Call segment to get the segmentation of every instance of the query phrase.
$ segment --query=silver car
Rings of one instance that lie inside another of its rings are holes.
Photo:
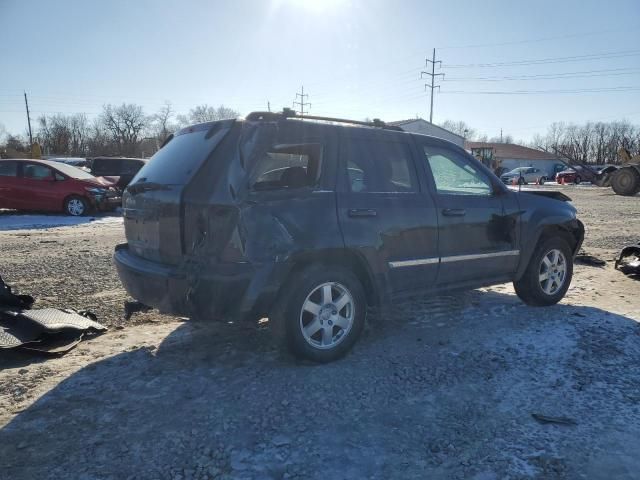
[[[519,184],[536,183],[543,184],[547,180],[545,172],[535,167],[519,167],[509,172],[502,174],[501,177],[502,182],[509,185],[515,183]]]

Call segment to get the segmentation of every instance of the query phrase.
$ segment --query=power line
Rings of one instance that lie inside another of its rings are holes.
[[[452,49],[493,47],[500,46],[515,45],[531,43],[536,43],[554,40],[590,36],[602,35],[614,33],[619,34],[622,30],[618,28],[609,30],[577,33],[553,36],[530,39],[491,43],[466,45],[437,47],[440,49]]]
[[[440,85],[435,85],[435,79],[438,75],[444,78],[445,74],[441,73],[435,74],[435,67],[436,63],[441,64],[443,63],[440,61],[436,61],[436,50],[434,47],[433,52],[432,60],[426,59],[425,64],[428,71],[429,63],[431,63],[431,74],[427,71],[422,71],[420,76],[426,75],[431,77],[431,85],[425,84],[425,90],[430,87],[430,118],[429,122],[433,124],[433,107],[434,89],[436,88],[440,89]]]
[[[636,91],[640,91],[640,87],[630,86],[622,86],[618,87],[595,88],[579,89],[566,89],[544,90],[524,90],[502,91],[466,91],[462,90],[454,91],[448,91],[442,92],[448,94],[466,94],[489,95],[524,95],[547,94],[562,94],[585,93],[621,92]]]
[[[296,105],[300,105],[300,109],[299,112],[301,117],[303,117],[305,112],[305,106],[311,107],[311,103],[307,102],[305,102],[305,97],[309,97],[309,95],[304,93],[304,86],[302,86],[301,89],[301,93],[296,93],[296,96],[294,102],[293,100],[293,105],[294,111]],[[299,99],[300,97],[300,101],[296,101]],[[296,112],[298,112],[297,109]]]
[[[523,80],[540,80],[563,79],[583,78],[616,76],[627,75],[631,75],[640,73],[640,69],[634,68],[620,68],[618,69],[609,69],[559,73],[524,75],[498,76],[488,77],[449,77],[444,81],[449,82],[478,81],[500,81]]]
[[[560,57],[555,57],[539,59],[522,60],[505,62],[482,63],[468,64],[443,64],[443,68],[488,68],[508,66],[519,66],[534,65],[558,63],[587,61],[614,58],[619,58],[640,55],[640,50],[626,50],[624,51],[618,51],[595,54],[580,55]]]

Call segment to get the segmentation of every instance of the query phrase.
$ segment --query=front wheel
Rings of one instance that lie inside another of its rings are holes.
[[[624,167],[617,170],[613,175],[611,181],[611,185],[614,192],[619,195],[628,196],[632,196],[640,191],[640,174],[634,167]]]
[[[578,185],[580,184],[582,180],[580,176],[576,176],[574,182],[577,186]]]
[[[82,197],[76,196],[72,196],[66,200],[64,205],[65,211],[68,215],[75,216],[80,216],[85,215],[88,211],[88,205],[86,201]]]
[[[536,248],[522,277],[514,283],[516,293],[524,303],[533,306],[548,306],[558,303],[565,295],[571,282],[573,270],[573,258],[571,250],[568,244],[563,238],[555,237],[545,240]]]
[[[526,183],[524,178],[523,177],[519,177],[518,184],[520,185],[524,185]]]
[[[544,185],[546,181],[546,176],[545,178],[544,176],[539,179],[539,183],[540,185]]]
[[[296,275],[295,282],[289,282],[291,290],[282,301],[280,312],[276,321],[283,324],[287,347],[296,355],[316,362],[325,363],[338,359],[348,352],[356,342],[364,326],[366,314],[366,302],[364,290],[358,278],[351,271],[336,267],[323,267],[318,266],[308,268]]]

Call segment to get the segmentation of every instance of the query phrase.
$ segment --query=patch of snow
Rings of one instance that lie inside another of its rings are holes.
[[[30,214],[0,214],[0,231],[26,230],[33,229],[45,229],[58,227],[73,226],[91,224],[109,224],[122,222],[122,216],[111,214],[102,214],[94,216],[75,217],[62,215]]]

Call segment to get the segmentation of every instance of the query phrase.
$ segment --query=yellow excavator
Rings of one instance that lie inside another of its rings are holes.
[[[618,152],[621,162],[621,167],[611,174],[611,186],[614,192],[619,195],[632,196],[640,192],[640,153],[632,157],[629,151],[625,148],[621,147]]]

